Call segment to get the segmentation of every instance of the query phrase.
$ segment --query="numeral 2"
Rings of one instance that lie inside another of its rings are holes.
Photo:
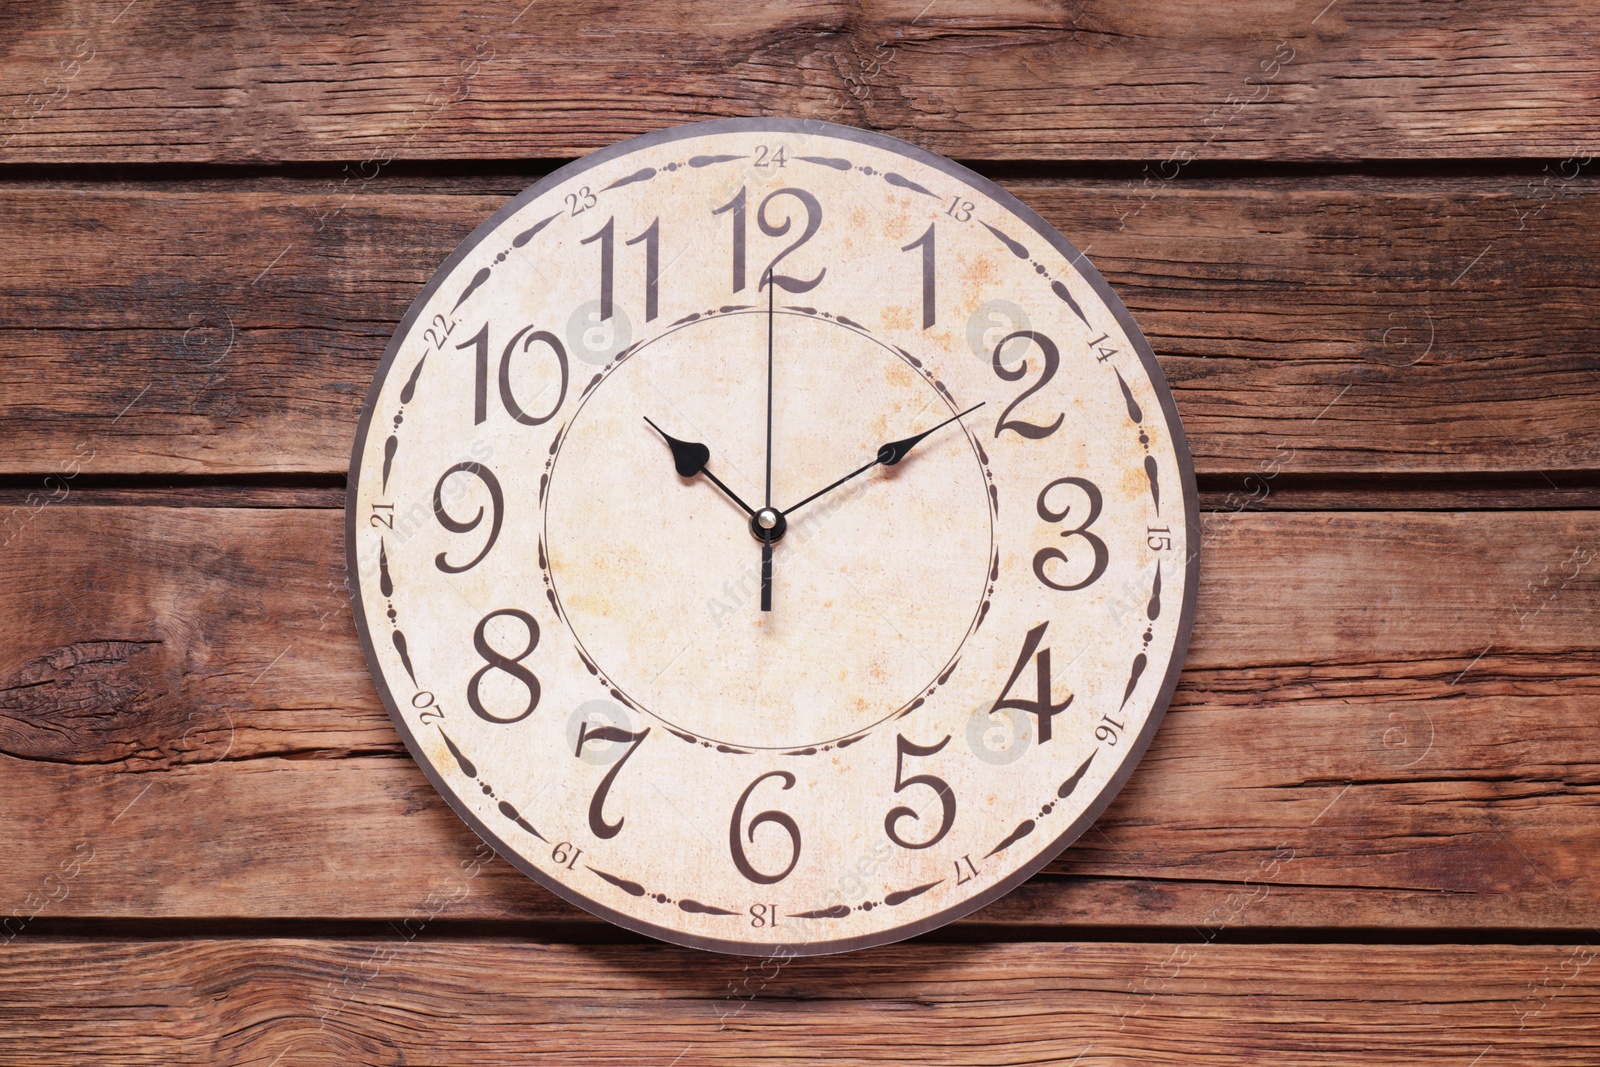
[[[810,281],[773,272],[777,264],[812,238],[821,225],[822,215],[820,204],[813,194],[795,187],[785,187],[775,191],[764,198],[757,212],[758,227],[769,237],[782,237],[788,233],[793,223],[792,216],[785,215],[781,224],[770,222],[767,216],[769,206],[779,197],[790,196],[800,201],[806,211],[806,226],[799,236],[773,258],[763,273],[762,285],[775,284],[790,293],[802,293],[811,291],[822,281],[827,267],[822,268]]]
[[[1060,428],[1064,420],[1064,414],[1058,414],[1054,422],[1046,426],[1010,419],[1011,412],[1027,398],[1045,386],[1056,375],[1060,362],[1059,349],[1049,337],[1036,331],[1020,330],[1007,335],[996,346],[993,353],[992,366],[997,376],[1006,381],[1017,381],[1027,373],[1028,365],[1026,359],[1014,369],[1007,368],[1002,361],[1001,351],[1007,343],[1018,338],[1025,338],[1038,346],[1044,361],[1043,371],[1038,381],[1018,395],[1002,413],[997,423],[995,433],[997,439],[1004,430],[1010,430],[1025,438],[1037,440],[1050,436]]]

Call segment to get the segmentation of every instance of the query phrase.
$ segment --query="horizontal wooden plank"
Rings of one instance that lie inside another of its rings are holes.
[[[1153,188],[1108,181],[1010,183],[1099,264],[1142,324],[1173,386],[1201,474],[1242,477],[1239,507],[1270,492],[1278,476],[1489,471],[1594,472],[1600,449],[1600,332],[1588,249],[1600,242],[1600,201],[1553,187],[1533,193],[1509,177],[1407,182],[1351,177],[1242,183],[1172,181]],[[0,188],[0,341],[0,474],[344,472],[360,403],[394,324],[449,249],[503,202],[503,194],[452,194],[447,179],[402,192],[380,180],[350,185],[288,181],[213,185],[200,193],[177,185],[55,187],[24,183]]]
[[[975,916],[977,925],[1232,927],[1468,927],[1584,930],[1600,905],[1600,879],[1588,859],[1600,846],[1594,799],[1600,790],[1600,654],[1595,650],[1600,516],[1595,513],[1244,513],[1208,514],[1195,644],[1168,718],[1138,773],[1093,831],[1025,887]],[[368,681],[343,594],[342,516],[336,510],[61,507],[34,512],[0,551],[0,832],[10,856],[0,871],[0,911],[34,917],[396,918],[426,906],[474,864],[476,839],[445,806],[403,750]],[[501,862],[486,865],[450,914],[473,919],[579,920],[583,917]]]
[[[1569,155],[1597,144],[1591,108],[1600,86],[1591,10],[1580,0],[1547,0],[1506,21],[1425,2],[1233,0],[1226,4],[1147,5],[1126,0],[1065,7],[1028,0],[961,6],[899,0],[613,6],[589,0],[498,0],[465,8],[441,1],[297,5],[293,12],[239,5],[178,10],[114,0],[13,12],[0,95],[0,139],[9,159],[52,162],[367,159],[565,157],[671,123],[747,114],[781,114],[837,120],[895,133],[959,158],[1336,159]]]
[[[1591,473],[1555,475],[1572,484],[1557,486],[1536,471],[1498,479],[1485,474],[1351,477],[1281,475],[1267,483],[1257,475],[1234,480],[1211,477],[1199,487],[1201,512],[1230,512],[1244,510],[1357,511],[1563,510],[1600,509],[1600,479]],[[77,475],[63,492],[49,475],[16,475],[0,480],[0,515],[13,508],[28,510],[44,499],[63,506],[117,506],[342,509],[345,503],[344,477],[338,474],[235,476],[177,475]]]
[[[155,943],[16,939],[0,957],[0,1056],[29,1064],[174,1064],[563,1062],[804,1065],[818,1063],[1059,1064],[1438,1064],[1591,1062],[1600,1004],[1592,946],[1473,946],[1100,944],[906,945],[839,957],[743,961],[661,947],[431,942],[426,932],[410,941],[213,940]]]

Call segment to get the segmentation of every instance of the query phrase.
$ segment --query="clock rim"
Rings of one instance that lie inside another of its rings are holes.
[[[349,466],[345,507],[346,566],[354,619],[369,675],[410,755],[451,810],[505,861],[563,900],[621,928],[679,946],[731,955],[778,958],[834,954],[895,943],[939,928],[986,906],[1015,890],[1083,835],[1101,816],[1139,766],[1161,725],[1186,659],[1196,613],[1201,547],[1197,486],[1190,449],[1169,385],[1145,336],[1120,298],[1090,261],[1037,212],[991,180],[950,159],[893,136],[817,119],[742,117],[675,125],[613,143],[560,167],[517,194],[465,237],[437,268],[398,323],[375,370],[359,418]],[[1157,395],[1177,461],[1185,506],[1185,590],[1172,653],[1148,718],[1125,758],[1096,797],[1073,822],[1026,863],[990,887],[925,918],[863,935],[810,942],[755,942],[693,935],[618,912],[539,870],[478,817],[423,753],[380,669],[365,616],[357,547],[360,464],[378,401],[400,349],[419,316],[456,267],[509,217],[551,188],[616,157],[692,137],[743,132],[765,132],[836,137],[902,155],[939,170],[983,192],[1045,239],[1086,279],[1127,336]]]

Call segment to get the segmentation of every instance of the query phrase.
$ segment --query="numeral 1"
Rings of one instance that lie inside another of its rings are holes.
[[[601,266],[600,309],[601,321],[609,320],[613,313],[614,234],[614,217],[611,217],[601,229],[591,236],[580,241],[584,246],[595,241],[600,241]]]
[[[732,290],[737,293],[746,287],[746,233],[747,217],[746,204],[747,190],[743,185],[738,193],[726,204],[712,211],[713,216],[732,211],[733,232],[732,239]]]
[[[920,247],[922,251],[922,328],[926,330],[934,325],[936,312],[935,291],[935,258],[936,254],[935,241],[935,225],[932,222],[922,236],[902,248],[902,251],[910,251]]]
[[[657,318],[659,269],[659,219],[657,217],[645,231],[638,236],[625,242],[630,246],[643,242],[646,250],[646,322]]]
[[[458,349],[474,348],[475,368],[474,417],[474,425],[483,423],[487,417],[488,334],[489,326],[487,320],[477,333],[471,338],[454,346]]]

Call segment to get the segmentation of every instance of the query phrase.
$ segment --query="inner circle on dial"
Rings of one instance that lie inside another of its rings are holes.
[[[764,309],[708,315],[667,330],[632,351],[586,392],[560,439],[546,495],[544,535],[551,588],[582,653],[628,701],[681,733],[732,747],[787,750],[814,747],[858,735],[916,701],[946,672],[976,622],[995,548],[987,478],[972,441],[955,422],[920,442],[912,455],[893,467],[876,466],[800,508],[794,505],[874,459],[880,446],[935,426],[957,410],[911,362],[882,342],[819,314],[780,309],[773,322],[771,487],[766,486],[767,315]],[[666,434],[709,447],[708,469],[757,514],[748,514],[704,476],[679,477],[666,442],[645,420],[648,415]],[[772,611],[761,611],[760,514],[775,511]]]

